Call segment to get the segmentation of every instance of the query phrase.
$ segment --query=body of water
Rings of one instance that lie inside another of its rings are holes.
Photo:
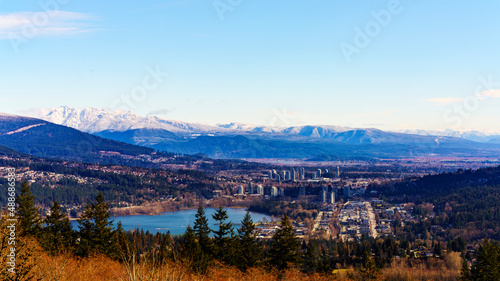
[[[115,227],[119,221],[121,221],[124,229],[126,230],[133,230],[137,228],[144,229],[144,231],[149,230],[150,233],[154,233],[158,232],[165,233],[169,230],[172,235],[179,235],[184,233],[188,225],[193,227],[197,210],[198,209],[190,209],[173,212],[168,212],[153,216],[145,215],[120,216],[112,217],[113,223]],[[233,223],[235,230],[238,228],[246,213],[245,209],[226,208],[229,220]],[[216,208],[205,208],[205,213],[209,221],[209,227],[213,229],[218,228],[211,216],[216,212]],[[271,217],[265,214],[250,212],[253,221],[256,222],[266,220],[271,222]],[[72,221],[73,227],[75,230],[79,230],[77,221]]]

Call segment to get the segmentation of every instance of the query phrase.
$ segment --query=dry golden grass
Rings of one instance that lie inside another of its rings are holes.
[[[293,268],[286,271],[280,276],[275,272],[269,272],[260,268],[252,268],[242,273],[238,269],[218,264],[212,266],[204,276],[190,272],[180,264],[169,263],[161,266],[153,266],[147,263],[121,263],[102,256],[95,256],[84,259],[79,259],[67,254],[63,254],[55,256],[50,256],[42,251],[38,247],[36,251],[33,271],[35,279],[47,280],[76,281],[101,280],[134,281],[138,280],[149,281],[158,281],[162,280],[171,281],[251,281],[255,280],[262,281],[276,281],[280,280],[299,281],[347,280],[351,277],[360,280],[356,270],[347,270],[339,271],[329,276],[318,274],[304,274],[298,269]],[[438,260],[430,262],[416,262],[412,263],[406,260],[394,261],[391,266],[382,270],[381,280],[456,280],[459,275],[459,265],[460,259],[455,252],[443,260]]]
[[[381,270],[385,279],[383,280],[394,281],[432,280],[436,281],[440,280],[445,281],[457,280],[460,273],[460,266],[461,260],[459,253],[451,252],[443,260],[437,259],[431,259],[425,262],[421,260],[410,260],[402,259],[393,261],[390,267]]]
[[[96,256],[83,259],[78,259],[70,255],[64,254],[56,256],[49,256],[43,253],[40,253],[35,270],[35,276],[44,280],[59,280],[63,281],[68,280],[82,281],[93,280],[119,280],[123,275],[123,266],[119,263],[102,256]]]

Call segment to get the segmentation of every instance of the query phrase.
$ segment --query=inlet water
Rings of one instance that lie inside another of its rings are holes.
[[[111,217],[115,228],[120,220],[125,230],[133,230],[137,228],[142,229],[151,233],[165,233],[169,230],[172,235],[180,235],[184,233],[188,225],[193,227],[197,210],[198,209],[191,209],[172,212],[168,212],[153,216],[145,215],[119,216]],[[246,213],[246,209],[241,209],[227,208],[226,210],[230,221],[233,223],[235,230],[239,227]],[[209,227],[213,229],[218,228],[212,217],[216,210],[215,208],[205,208],[205,214],[209,221]],[[262,221],[266,220],[271,222],[271,217],[265,214],[250,212],[251,217],[254,222]],[[73,229],[79,230],[77,221],[72,221]]]

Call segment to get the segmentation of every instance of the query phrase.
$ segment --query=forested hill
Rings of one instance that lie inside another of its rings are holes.
[[[40,119],[9,115],[0,114],[0,145],[25,153],[38,157],[67,159],[92,162],[103,162],[101,160],[103,153],[111,153],[135,156],[154,153],[154,149],[128,144],[102,138],[67,127],[51,123]]]
[[[388,196],[399,196],[418,197],[423,199],[450,194],[462,188],[468,187],[491,186],[495,186],[500,185],[500,166],[495,167],[483,168],[476,170],[463,170],[461,169],[456,172],[443,173],[435,175],[430,175],[416,179],[412,179],[395,184],[394,186],[381,188],[381,192]]]
[[[0,156],[18,157],[21,157],[26,156],[28,155],[19,152],[15,150],[0,145]]]
[[[16,173],[24,180],[32,180],[31,189],[36,196],[35,203],[49,207],[55,199],[63,205],[80,205],[90,200],[100,192],[113,204],[120,202],[133,202],[139,205],[145,202],[159,201],[162,197],[164,199],[169,196],[176,197],[196,196],[210,199],[213,190],[221,188],[215,183],[213,178],[200,171],[178,169],[178,171],[113,165],[101,165],[32,158],[28,159],[0,159],[0,167],[11,167],[16,169]],[[0,206],[6,206],[8,198],[8,193],[0,193]],[[7,185],[7,178],[0,177],[0,185]]]
[[[456,172],[422,177],[422,178],[403,182],[388,188],[384,192],[384,187],[380,188],[381,193],[387,195],[389,200],[403,202],[415,202],[416,205],[413,210],[413,214],[419,216],[429,216],[424,226],[431,232],[431,225],[439,225],[446,229],[451,229],[454,234],[469,240],[479,240],[487,237],[500,240],[500,166],[498,167],[484,168],[476,170],[460,170]]]

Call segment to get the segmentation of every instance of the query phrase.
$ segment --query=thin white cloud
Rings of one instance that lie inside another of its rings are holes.
[[[455,103],[464,102],[466,98],[446,97],[444,98],[433,98],[427,99],[424,101],[442,104],[451,104]],[[481,100],[483,99],[490,98],[500,98],[500,89],[489,89],[491,90],[486,90],[472,97],[473,98]]]
[[[482,92],[480,96],[484,97],[499,98],[500,98],[500,89],[490,89],[492,90],[487,90]]]
[[[174,110],[174,108],[170,109],[162,109],[148,112],[147,115],[148,116],[154,116],[163,115],[167,115],[173,112]]]
[[[0,14],[0,39],[8,39],[21,36],[28,39],[39,36],[72,35],[96,30],[90,26],[89,22],[96,19],[89,14],[73,12],[54,10],[55,11],[41,12],[21,12],[6,14]]]
[[[435,103],[448,104],[460,102],[461,102],[465,99],[461,98],[448,97],[444,98],[434,98],[426,99],[426,101]]]
[[[400,112],[402,111],[400,110],[385,110],[381,111],[378,111],[364,112],[357,114],[352,114],[345,117],[350,118],[359,118],[361,117],[366,118],[370,118],[382,116],[385,116]]]

